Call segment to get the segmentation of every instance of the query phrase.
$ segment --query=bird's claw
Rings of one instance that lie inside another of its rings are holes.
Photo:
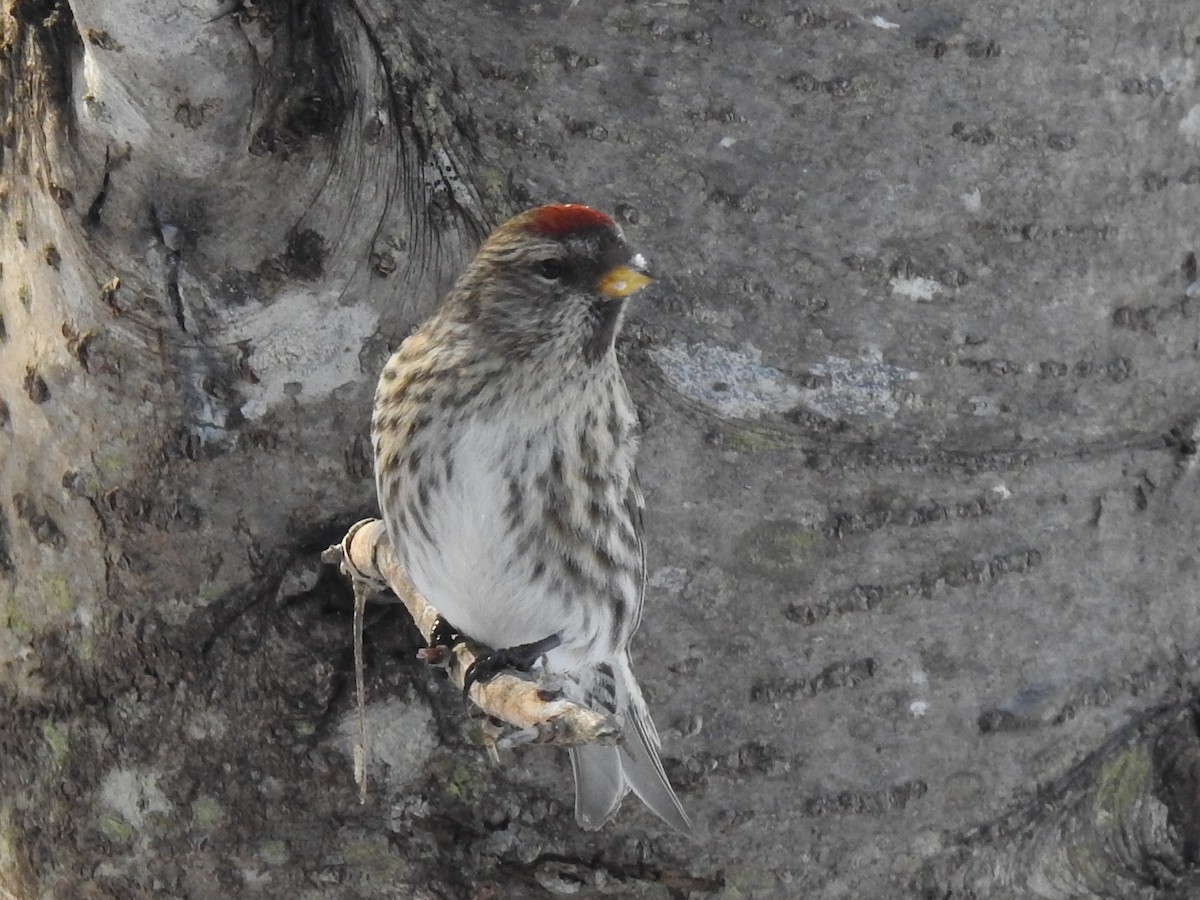
[[[458,629],[440,614],[436,619],[429,638],[429,647],[437,646],[451,648],[463,638]]]
[[[623,732],[619,723],[613,717],[607,717],[601,726],[589,732],[580,733],[569,718],[564,716],[555,716],[528,727],[510,731],[493,739],[495,748],[499,750],[507,750],[526,744],[551,743],[569,746],[577,746],[582,743],[597,743],[609,745],[615,744],[621,740]]]
[[[498,739],[495,743],[496,749],[505,750],[511,749],[523,745],[544,741],[543,728],[535,727],[528,727],[509,732]]]
[[[437,666],[446,666],[449,662],[453,647],[462,641],[462,636],[458,629],[450,623],[443,617],[439,615],[430,633],[427,647],[420,649],[417,654],[418,658],[430,665]]]
[[[474,683],[486,683],[506,669],[512,669],[523,672],[529,672],[540,657],[561,644],[561,636],[556,633],[540,640],[507,648],[494,649],[480,653],[468,668],[464,676],[463,695],[467,696]]]

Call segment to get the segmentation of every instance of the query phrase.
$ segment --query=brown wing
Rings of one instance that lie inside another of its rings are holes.
[[[637,543],[640,562],[640,569],[637,600],[631,616],[632,624],[631,634],[636,631],[640,623],[644,602],[646,583],[646,558],[643,532],[644,532],[643,512],[645,504],[637,473],[634,469],[625,500],[625,506]]]

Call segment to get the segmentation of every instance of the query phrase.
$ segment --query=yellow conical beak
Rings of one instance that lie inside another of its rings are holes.
[[[651,283],[652,279],[642,272],[628,265],[618,265],[611,269],[601,277],[597,284],[597,289],[601,294],[613,298],[625,298]]]

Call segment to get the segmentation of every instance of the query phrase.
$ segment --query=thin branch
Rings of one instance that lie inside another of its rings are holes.
[[[502,746],[530,742],[550,743],[567,747],[590,743],[616,743],[620,737],[620,729],[613,719],[540,689],[536,684],[512,675],[501,674],[486,683],[473,683],[468,696],[485,713],[518,729],[517,733],[499,742]],[[339,544],[329,548],[322,556],[324,562],[338,564],[344,574],[354,582],[356,594],[389,587],[406,607],[427,643],[438,619],[438,612],[418,592],[396,559],[382,521],[368,518],[353,525]],[[451,682],[461,688],[467,671],[477,656],[470,644],[458,643],[446,657],[446,666]]]

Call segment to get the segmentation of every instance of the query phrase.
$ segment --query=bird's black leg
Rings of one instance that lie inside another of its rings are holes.
[[[439,615],[435,622],[428,641],[429,647],[438,647],[451,648],[461,640],[462,636],[458,629],[443,617]]]
[[[525,672],[529,672],[538,659],[546,652],[555,648],[561,644],[561,636],[556,633],[540,640],[507,648],[490,650],[480,654],[465,673],[463,693],[467,695],[472,685],[476,683],[485,683],[507,668]]]
[[[433,666],[443,666],[448,663],[454,646],[463,641],[463,636],[455,626],[439,615],[435,622],[428,641],[428,646],[418,651],[417,655],[419,659]]]

